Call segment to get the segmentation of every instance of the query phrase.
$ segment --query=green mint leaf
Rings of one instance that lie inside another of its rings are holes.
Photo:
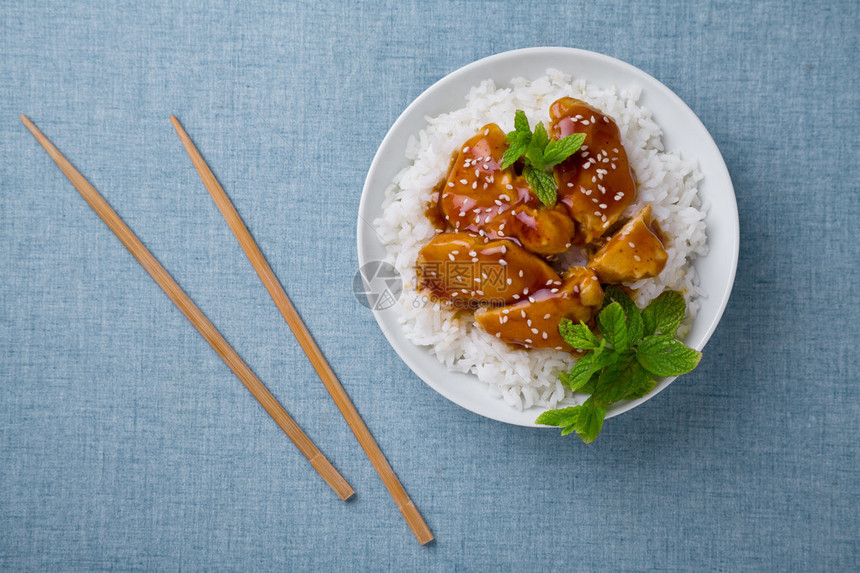
[[[534,191],[539,199],[545,206],[550,207],[556,203],[557,197],[557,189],[553,175],[541,168],[537,168],[530,165],[526,165],[523,173],[527,181]]]
[[[584,443],[588,444],[594,441],[600,433],[606,413],[606,409],[595,404],[592,398],[589,398],[581,407],[574,425],[574,429]]]
[[[545,171],[544,156],[544,151],[549,142],[549,138],[543,123],[539,122],[535,127],[526,155],[527,160],[539,171]]]
[[[594,394],[599,376],[599,373],[594,373],[589,379],[586,383],[579,387],[578,392],[586,394]]]
[[[605,348],[604,343],[601,343],[601,347],[584,355],[576,362],[568,373],[562,373],[560,376],[560,381],[573,391],[578,391],[583,385],[587,384],[592,376],[597,372],[609,365],[613,363],[618,359],[618,355],[615,351]]]
[[[560,381],[571,390],[575,392],[582,386],[588,382],[591,377],[599,368],[594,366],[595,354],[589,353],[580,358],[573,366],[569,372],[560,374]]]
[[[575,424],[571,424],[563,429],[561,432],[561,436],[567,435],[575,431]]]
[[[554,140],[549,142],[544,151],[543,159],[546,166],[551,167],[563,161],[580,149],[581,146],[585,139],[585,133],[576,133],[558,140]]]
[[[616,397],[619,393],[622,397],[625,393],[619,389],[625,383],[619,376],[621,369],[625,363],[625,359],[614,363],[601,370],[594,387],[594,391],[591,396],[594,400],[594,403],[603,406],[607,406],[613,402],[620,399]]]
[[[631,390],[624,398],[630,400],[634,400],[643,397],[652,391],[656,385],[656,380],[646,371],[647,377],[644,376],[640,379],[638,379],[639,385]]]
[[[642,316],[644,324],[644,335],[648,336],[656,333],[672,337],[674,336],[685,314],[686,305],[683,297],[680,293],[673,291],[666,291],[653,300],[642,312]]]
[[[585,394],[590,395],[594,393],[599,376],[599,372],[595,372],[587,381],[578,388],[577,392]]]
[[[628,329],[626,321],[625,313],[620,303],[613,302],[599,312],[597,322],[600,330],[604,337],[612,346],[617,352],[622,352],[628,348]]]
[[[561,435],[566,435],[571,433],[576,430],[580,414],[582,410],[582,406],[570,407],[546,411],[539,416],[534,422],[537,424],[552,426],[563,427]]]
[[[510,145],[503,154],[500,167],[504,170],[514,163],[527,151],[531,137],[522,137],[518,132],[511,132],[515,135],[509,138]]]
[[[564,318],[560,321],[559,328],[559,332],[563,339],[572,347],[576,349],[588,350],[597,349],[600,345],[600,341],[585,324],[582,320],[579,324],[574,324],[570,319]]]
[[[628,332],[628,346],[634,346],[644,335],[644,326],[642,317],[638,308],[634,302],[620,286],[616,285],[610,285],[605,291],[604,306],[617,301],[622,307],[626,315]]]
[[[527,132],[531,135],[531,130],[529,125],[528,120],[525,114],[522,110],[516,110],[515,115],[514,122],[515,130],[518,132]]]
[[[535,421],[536,424],[565,427],[576,423],[580,407],[571,407],[544,411]]]
[[[647,337],[640,342],[636,349],[636,356],[640,364],[649,372],[658,376],[675,376],[685,374],[693,370],[698,364],[701,358],[701,353],[688,347],[671,336],[653,335]]]
[[[619,361],[603,370],[599,379],[593,396],[596,403],[600,405],[608,405],[642,391],[647,386],[646,394],[654,385],[647,382],[652,380],[651,374],[642,367],[634,355],[629,354]]]

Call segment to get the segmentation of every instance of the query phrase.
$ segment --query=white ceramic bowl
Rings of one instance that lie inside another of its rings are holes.
[[[500,87],[507,86],[514,77],[536,78],[544,75],[547,68],[555,68],[602,87],[642,87],[639,103],[652,111],[655,121],[663,128],[665,149],[682,152],[683,157],[697,160],[704,178],[699,185],[700,197],[711,205],[706,218],[709,254],[694,261],[702,284],[710,296],[701,300],[701,309],[685,342],[701,351],[717,326],[731,293],[738,259],[739,229],[736,200],[729,174],[719,150],[705,127],[688,106],[666,86],[637,68],[608,56],[578,49],[547,47],[510,51],[479,60],[448,75],[430,87],[409,105],[392,126],[379,147],[368,172],[360,201],[357,238],[359,265],[385,258],[385,249],[369,225],[380,216],[384,192],[398,172],[408,164],[403,153],[408,139],[425,127],[425,116],[433,116],[462,107],[469,89],[490,78]],[[535,426],[534,421],[543,408],[533,408],[521,411],[490,395],[485,384],[472,375],[450,372],[424,347],[418,347],[406,340],[393,310],[374,311],[376,319],[393,348],[415,373],[438,393],[466,409],[492,419],[525,426]],[[608,409],[607,418],[620,414],[651,398],[675,379],[661,379],[653,392],[640,399],[616,403]]]

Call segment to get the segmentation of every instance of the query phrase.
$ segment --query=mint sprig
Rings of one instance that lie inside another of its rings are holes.
[[[508,148],[502,156],[501,168],[504,169],[512,165],[521,158],[523,159],[523,175],[542,203],[550,208],[557,202],[558,189],[551,168],[561,162],[580,149],[585,139],[585,133],[576,133],[557,140],[551,140],[542,122],[537,123],[533,133],[523,110],[516,110],[514,121],[515,129],[507,134]]]
[[[585,443],[593,442],[601,430],[607,407],[620,400],[641,398],[656,386],[656,377],[676,376],[688,373],[698,365],[702,355],[674,337],[685,313],[686,307],[683,297],[675,291],[664,292],[641,311],[619,286],[611,286],[606,289],[604,306],[596,317],[600,338],[583,322],[575,325],[570,319],[561,319],[559,333],[571,347],[587,351],[569,371],[560,375],[560,381],[571,390],[591,395],[582,405],[546,411],[537,418],[536,424],[562,427],[562,436],[575,431]]]

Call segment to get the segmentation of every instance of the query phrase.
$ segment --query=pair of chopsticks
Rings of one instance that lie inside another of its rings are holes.
[[[22,115],[21,120],[92,208],[114,233],[264,408],[341,500],[347,500],[354,494],[354,490],[297,424],[203,313],[97,191],[26,116]],[[202,180],[299,343],[400,510],[413,533],[422,545],[433,540],[433,536],[331,368],[230,200],[176,117],[171,116],[171,121]]]

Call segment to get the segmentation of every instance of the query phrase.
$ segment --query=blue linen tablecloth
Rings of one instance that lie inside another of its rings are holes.
[[[860,566],[858,311],[860,92],[858,61],[860,4],[851,1],[674,3],[582,2],[102,2],[50,3],[6,0],[0,11],[0,570],[389,570],[482,571],[703,570],[856,571]],[[734,294],[699,368],[644,405],[607,423],[600,438],[590,447],[552,430],[519,428],[481,418],[439,397],[403,364],[351,291],[356,265],[355,220],[363,179],[377,146],[398,114],[430,84],[466,63],[507,49],[557,44],[599,51],[634,64],[668,85],[701,117],[723,153],[738,195],[742,244]],[[339,502],[266,414],[80,197],[16,118],[26,112],[112,204],[358,491],[350,503]],[[222,183],[437,538],[429,547],[418,545],[199,181],[167,120],[179,115]]]

